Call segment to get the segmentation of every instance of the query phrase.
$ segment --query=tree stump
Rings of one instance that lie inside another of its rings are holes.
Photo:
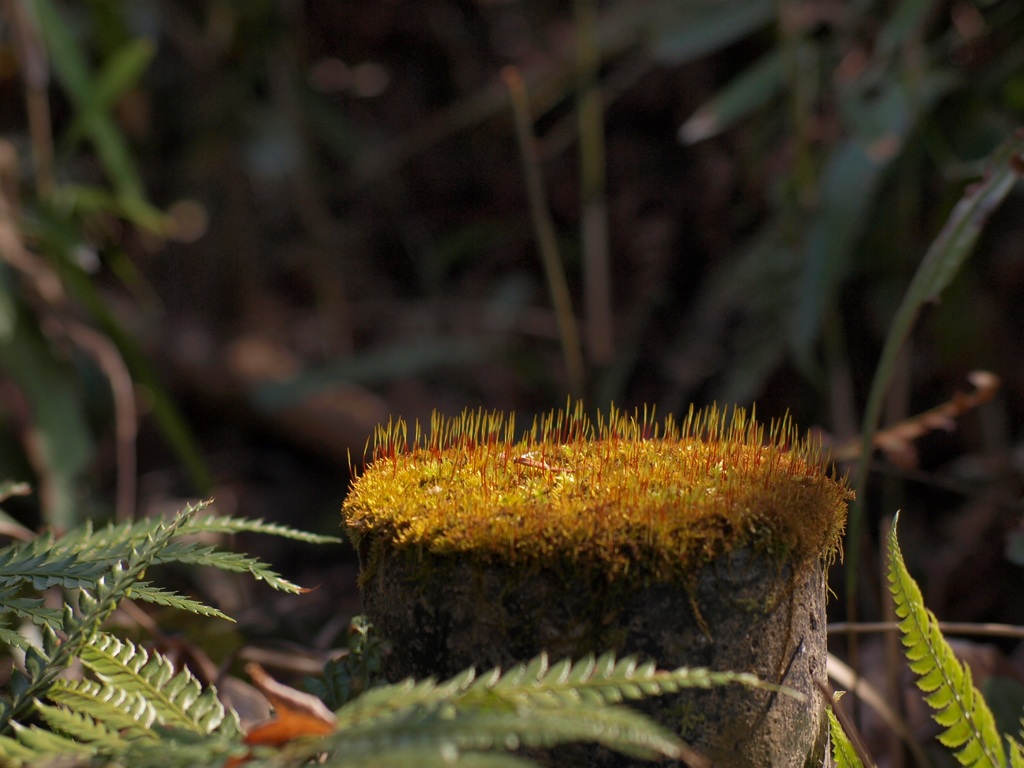
[[[546,650],[553,659],[610,651],[652,659],[664,668],[685,666],[747,672],[806,694],[806,703],[774,692],[733,686],[684,692],[638,705],[719,766],[821,766],[827,757],[827,726],[819,684],[826,676],[825,574],[838,549],[849,489],[822,469],[818,450],[785,420],[766,431],[739,409],[729,419],[714,409],[690,413],[682,423],[614,412],[592,424],[579,409],[552,413],[517,440],[513,419],[475,411],[447,421],[436,417],[427,436],[416,430],[410,445],[403,422],[378,430],[372,464],[354,485],[344,507],[346,525],[360,558],[365,613],[395,648],[384,664],[388,678],[450,676],[468,667],[507,667]],[[644,764],[591,746],[558,750],[553,762],[607,766]]]

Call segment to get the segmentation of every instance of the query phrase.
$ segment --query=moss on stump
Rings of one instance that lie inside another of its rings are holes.
[[[554,658],[611,650],[655,660],[661,667],[694,666],[749,672],[804,692],[810,704],[768,692],[733,687],[689,691],[641,705],[718,765],[822,765],[827,732],[817,682],[825,680],[825,573],[838,549],[849,491],[845,484],[822,471],[818,450],[785,420],[766,430],[743,412],[693,411],[680,423],[614,412],[593,422],[577,409],[551,413],[518,438],[512,417],[474,412],[449,420],[435,418],[427,435],[415,429],[411,441],[402,421],[377,430],[372,464],[353,486],[343,509],[347,528],[360,556],[363,599],[368,616],[395,646],[384,670],[389,678],[449,676],[467,667],[508,666],[545,650]],[[587,746],[584,759],[571,750],[556,759],[612,766],[633,765],[632,761]]]

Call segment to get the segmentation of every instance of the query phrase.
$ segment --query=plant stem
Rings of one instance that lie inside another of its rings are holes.
[[[567,372],[570,393],[577,397],[583,395],[585,379],[584,365],[579,333],[561,257],[559,252],[555,230],[546,201],[539,166],[534,149],[534,137],[528,99],[522,75],[517,68],[507,67],[501,72],[510,93],[516,131],[524,170],[526,189],[537,240],[556,316]]]
[[[602,94],[597,80],[600,58],[595,0],[575,0],[579,138],[581,226],[586,331],[590,360],[597,365],[607,365],[614,358],[614,343],[609,266],[610,262],[607,205],[605,190],[606,173]]]

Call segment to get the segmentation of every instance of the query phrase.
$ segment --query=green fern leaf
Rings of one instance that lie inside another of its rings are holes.
[[[18,648],[23,651],[32,646],[31,642],[24,636],[6,627],[0,626],[0,643],[10,647]]]
[[[1008,737],[1010,764],[1011,768],[1024,768],[1024,746],[1016,739]],[[1024,738],[1024,731],[1020,734]]]
[[[826,712],[828,717],[832,747],[832,755],[835,768],[864,768],[863,764],[831,708],[827,708]]]
[[[122,750],[128,742],[129,734],[121,733],[109,723],[105,723],[79,712],[73,712],[65,708],[46,705],[37,702],[36,709],[52,730],[76,741],[89,744],[108,753]],[[143,735],[150,735],[151,731],[143,730]]]
[[[20,724],[15,724],[16,739],[25,747],[32,751],[36,762],[41,756],[52,755],[71,756],[75,755],[86,756],[93,754],[94,750],[87,745],[81,744],[73,740],[37,726],[24,726]]]
[[[455,752],[492,749],[515,749],[521,747],[548,747],[571,741],[594,741],[616,750],[639,758],[676,757],[680,756],[680,743],[674,734],[641,714],[625,707],[615,705],[556,707],[545,706],[525,707],[501,700],[466,708],[457,706],[433,708],[429,710],[411,709],[392,716],[365,721],[356,727],[348,728],[327,739],[329,746],[345,757],[339,764],[360,764],[366,757],[383,754],[392,749],[415,745],[423,749],[447,749]]]
[[[233,534],[244,533],[253,533],[264,534],[302,542],[319,544],[338,543],[344,541],[341,537],[317,534],[274,523],[268,523],[261,519],[250,519],[225,516],[199,516],[189,521],[182,532],[186,534],[213,533]]]
[[[672,694],[684,688],[705,688],[736,683],[748,686],[782,691],[802,699],[801,693],[763,683],[756,676],[745,673],[714,672],[700,668],[680,668],[672,671],[658,670],[651,664],[637,665],[632,656],[617,661],[611,653],[597,658],[587,656],[576,662],[562,661],[549,668],[546,654],[541,653],[528,664],[519,664],[503,674],[495,668],[477,678],[471,669],[441,684],[429,679],[421,682],[407,681],[371,690],[337,711],[339,727],[379,718],[410,707],[435,707],[453,700],[466,700],[469,704],[487,695],[503,697],[518,703],[555,706],[575,702],[598,704],[617,703],[628,696]]]
[[[9,766],[20,766],[37,760],[38,756],[36,752],[23,744],[16,739],[8,736],[0,736],[0,765]]]
[[[934,718],[944,729],[937,738],[946,746],[958,750],[954,755],[963,766],[1006,766],[1005,755],[993,715],[982,697],[973,686],[969,669],[959,662],[940,631],[936,617],[924,605],[920,590],[906,569],[896,536],[898,514],[888,535],[888,579],[909,667],[919,678],[917,684],[926,695],[926,701],[935,711]]]
[[[55,625],[59,623],[61,618],[61,612],[45,607],[44,599],[40,598],[20,597],[22,591],[20,586],[14,586],[0,590],[0,614],[12,614],[20,618],[26,618],[37,624],[46,624]]]
[[[96,530],[89,526],[82,526],[69,532],[56,543],[57,551],[67,552],[88,550],[95,553],[94,559],[109,558],[145,540],[155,534],[166,521],[159,517],[108,525]],[[235,534],[240,533],[254,533],[270,535],[310,543],[336,543],[342,541],[340,537],[315,534],[278,524],[267,523],[261,519],[249,519],[224,516],[207,516],[196,514],[208,508],[212,502],[205,501],[188,506],[181,514],[186,518],[178,530],[177,536],[190,536],[207,533]]]
[[[40,591],[56,585],[70,589],[92,586],[109,568],[106,563],[93,562],[76,554],[63,552],[56,544],[51,535],[37,537],[32,542],[14,544],[0,549],[0,584],[6,587],[25,582],[30,583],[35,590]]]
[[[706,688],[730,684],[784,691],[801,699],[803,694],[763,683],[755,676],[747,673],[715,672],[701,668],[681,668],[670,671],[657,669],[653,662],[638,664],[635,657],[629,656],[618,659],[612,654],[605,654],[597,658],[589,655],[575,662],[563,660],[548,668],[547,655],[542,653],[527,665],[519,665],[503,675],[492,687],[499,692],[506,691],[512,696],[542,699],[581,700],[597,703],[617,703],[621,701],[678,692],[684,688]],[[477,688],[489,687],[485,681],[498,674],[496,669],[477,682]]]
[[[426,749],[474,750],[526,746],[544,747],[567,741],[589,740],[638,757],[679,756],[683,747],[675,735],[636,712],[617,703],[624,700],[676,692],[684,688],[713,686],[737,683],[793,693],[764,683],[751,674],[721,673],[700,669],[658,670],[653,663],[639,663],[632,657],[617,659],[611,654],[549,664],[544,653],[503,673],[496,668],[476,677],[470,669],[442,683],[407,681],[369,691],[337,710],[338,733],[327,740],[345,757],[330,764],[347,765],[348,760],[389,753],[390,749],[407,748],[412,743]]]
[[[189,504],[171,520],[156,516],[107,525],[95,530],[90,522],[66,532],[53,546],[55,552],[90,552],[94,560],[122,556],[126,552],[166,533],[169,526],[173,527],[172,535],[177,536],[183,535],[185,530],[211,502],[206,501],[195,504]]]
[[[116,765],[131,768],[221,768],[232,758],[250,768],[281,768],[300,764],[283,759],[279,750],[255,749],[255,756],[263,755],[266,760],[247,760],[248,748],[239,740],[226,738],[220,734],[201,735],[183,731],[166,731],[160,729],[160,741],[132,741],[121,751],[110,755],[116,759]]]
[[[152,728],[158,718],[157,710],[140,691],[130,692],[110,684],[103,684],[90,680],[61,681],[56,682],[48,692],[47,698],[69,711],[90,717],[116,730],[128,739],[156,738]]]
[[[240,730],[236,719],[228,715],[212,687],[204,689],[187,668],[175,673],[173,666],[167,658],[156,652],[151,653],[129,641],[105,634],[97,634],[89,645],[82,649],[81,660],[101,681],[121,689],[141,694],[148,704],[153,707],[160,722],[167,727],[207,734],[223,726],[227,734],[237,734]]]
[[[176,563],[184,565],[207,566],[222,570],[249,574],[258,581],[263,581],[276,590],[294,594],[301,593],[304,589],[288,581],[257,559],[242,554],[220,550],[215,547],[203,545],[193,542],[176,541],[169,544],[154,561],[154,564]]]
[[[132,599],[172,608],[199,615],[218,618],[233,622],[232,618],[221,611],[196,600],[152,585],[148,582],[140,582],[131,588],[128,597]]]

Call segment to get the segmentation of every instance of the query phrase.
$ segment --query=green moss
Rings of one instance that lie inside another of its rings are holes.
[[[524,436],[516,436],[514,416],[478,411],[447,419],[435,415],[426,434],[415,424],[411,441],[406,423],[398,420],[376,430],[370,465],[353,485],[342,510],[348,530],[356,546],[469,557],[483,561],[522,565],[596,568],[613,578],[628,577],[659,581],[687,579],[703,562],[741,546],[779,554],[791,565],[835,556],[845,521],[848,486],[823,469],[819,445],[799,434],[787,419],[765,428],[738,408],[730,417],[714,408],[690,412],[681,423],[670,418],[658,423],[647,411],[628,415],[615,410],[592,421],[579,405],[538,419]]]

